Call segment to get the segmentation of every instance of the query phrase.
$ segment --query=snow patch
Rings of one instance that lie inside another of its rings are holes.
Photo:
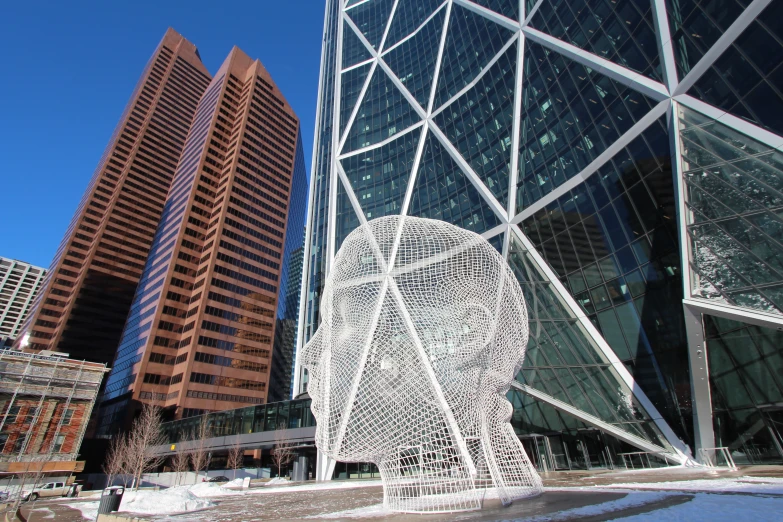
[[[287,479],[280,477],[276,477],[264,483],[264,486],[278,485],[281,484],[287,484],[291,483]]]
[[[242,493],[233,488],[237,486],[231,482],[221,484],[219,483],[201,482],[191,486],[182,486],[171,488],[168,491],[183,489],[187,490],[193,495],[200,498],[220,496],[231,495],[240,495]],[[242,479],[239,479],[238,487],[241,487],[242,483]],[[235,486],[231,488],[227,487],[228,485]]]
[[[54,511],[46,507],[41,508],[36,508],[31,510],[31,513],[34,512],[43,514],[43,516],[36,516],[35,519],[54,519],[55,515]]]
[[[370,487],[380,487],[383,485],[381,480],[348,480],[344,481],[330,481],[301,483],[283,488],[271,488],[265,489],[261,488],[248,491],[247,494],[251,495],[262,494],[291,493],[306,491],[315,491],[337,489],[348,489]]]
[[[747,477],[715,479],[703,479],[683,481],[658,482],[648,483],[621,483],[609,485],[595,486],[596,488],[623,489],[638,489],[696,492],[718,492],[741,493],[783,494],[783,478],[766,478],[745,476]]]
[[[372,505],[354,509],[330,513],[310,516],[305,518],[312,519],[334,519],[357,518],[364,518],[385,517],[399,514],[388,510],[381,504]]]
[[[189,491],[187,487],[176,487],[160,491],[143,490],[139,491],[126,491],[120,506],[120,512],[128,512],[138,514],[169,514],[190,512],[205,509],[216,505],[208,499],[200,498]],[[99,502],[81,502],[65,504],[69,507],[80,511],[83,518],[96,520]]]
[[[97,519],[97,514],[99,502],[79,502],[75,503],[67,503],[63,505],[73,509],[81,512],[83,518],[93,520]]]

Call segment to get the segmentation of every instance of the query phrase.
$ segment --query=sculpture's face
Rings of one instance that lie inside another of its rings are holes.
[[[401,233],[397,235],[401,217],[380,218],[353,232],[342,245],[326,284],[321,306],[322,325],[301,354],[302,365],[308,369],[312,410],[318,422],[317,444],[328,455],[342,461],[379,461],[385,456],[439,437],[450,438],[448,409],[463,437],[480,437],[482,422],[486,423],[486,406],[496,404],[521,365],[527,337],[526,311],[518,283],[494,248],[475,234],[441,222],[406,217]],[[395,250],[393,267],[387,266]]]

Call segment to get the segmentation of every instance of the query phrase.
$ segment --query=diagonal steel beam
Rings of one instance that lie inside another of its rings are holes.
[[[514,380],[510,387],[551,406],[558,410],[566,413],[589,425],[593,426],[617,438],[642,450],[656,455],[662,458],[681,464],[686,464],[690,460],[682,455],[670,452],[664,448],[618,428],[617,427],[534,388]]]

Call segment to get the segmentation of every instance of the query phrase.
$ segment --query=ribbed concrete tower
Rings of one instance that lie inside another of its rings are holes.
[[[69,353],[74,358],[111,364],[138,283],[141,277],[177,163],[198,103],[211,78],[201,61],[195,46],[170,28],[151,57],[110,140],[58,249],[34,307],[16,343],[17,348],[32,350],[47,349]]]
[[[16,338],[30,311],[33,302],[42,285],[46,272],[44,268],[37,267],[24,262],[0,256],[0,347],[4,346],[4,341],[9,342]]]
[[[175,417],[264,403],[267,397],[278,295],[283,269],[287,227],[299,236],[300,247],[304,208],[291,202],[292,184],[303,194],[305,181],[294,182],[295,174],[305,177],[298,119],[262,64],[235,47],[212,80],[199,104],[163,212],[163,216],[134,299],[106,387],[99,416],[98,436],[105,436],[122,427],[136,405],[152,401],[171,410]]]

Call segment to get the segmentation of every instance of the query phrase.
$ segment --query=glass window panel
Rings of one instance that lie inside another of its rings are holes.
[[[620,360],[627,360],[633,358],[628,348],[619,323],[614,311],[610,309],[597,314],[601,332],[604,338],[611,347]]]
[[[414,130],[381,147],[345,158],[341,162],[347,177],[357,199],[368,220],[383,216],[396,214],[400,212],[403,197],[406,191],[422,130]]]
[[[441,9],[435,16],[412,37],[389,52],[383,55],[383,59],[389,66],[403,84],[424,109],[428,106],[437,57],[446,13],[446,9]],[[400,12],[400,5],[396,10]]]
[[[598,264],[605,280],[610,280],[615,278],[619,276],[620,272],[616,262],[614,256],[610,256],[599,261]]]
[[[390,48],[409,35],[416,31],[426,20],[433,13],[443,4],[443,0],[400,0],[395,11],[393,20],[390,27],[384,47],[386,49]]]
[[[475,3],[503,15],[514,20],[518,20],[519,16],[519,2],[516,0],[474,0]]]
[[[641,117],[652,108],[652,101],[601,75],[596,71],[576,63],[548,49],[526,40],[525,50],[522,121],[518,183],[517,210],[521,211],[583,169],[620,135],[626,131]]]
[[[354,109],[368,74],[371,68],[371,64],[369,63],[350,70],[341,74],[341,83],[340,122],[340,134],[342,134]]]
[[[378,49],[392,9],[396,0],[370,0],[350,8],[346,11],[348,15],[369,42],[374,48]]]
[[[354,121],[350,129],[342,152],[345,153],[381,142],[420,121],[417,114],[381,67],[376,67],[365,95],[361,102]]]
[[[435,122],[504,207],[507,206],[513,123],[513,114],[517,49],[514,43],[472,88],[434,117]]]
[[[702,76],[694,85],[689,94],[778,134],[783,133],[783,93],[779,79],[779,60],[774,58],[783,54],[783,30],[779,22],[783,17],[783,5],[779,2],[771,2],[717,60],[709,71]],[[736,4],[730,1],[721,3]]]
[[[476,232],[481,233],[494,227],[501,222],[437,139],[430,132],[427,137],[410,205],[409,215],[442,220]]]
[[[435,107],[439,107],[455,95],[478,75],[513,35],[511,31],[460,5],[452,5],[448,31],[444,48],[440,75],[435,98]]]
[[[666,6],[669,19],[669,23],[679,77],[683,78],[723,33],[737,18],[748,4],[749,0],[727,0],[719,2],[701,2],[673,0],[666,0]]]

